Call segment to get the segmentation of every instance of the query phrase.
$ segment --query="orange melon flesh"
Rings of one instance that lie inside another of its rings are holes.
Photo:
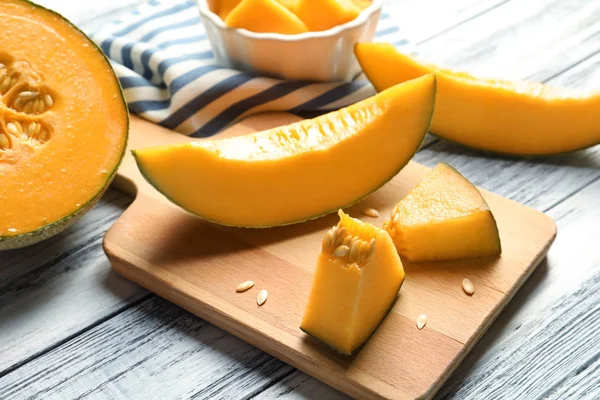
[[[367,8],[372,4],[372,0],[353,0],[354,3],[362,10],[366,9]]]
[[[369,338],[385,317],[392,306],[405,277],[403,267],[390,237],[386,231],[351,217],[340,211],[340,222],[335,229],[337,242],[331,243],[324,239],[323,250],[319,255],[311,289],[301,325],[302,330],[343,354],[351,354]],[[360,247],[361,251],[352,252],[341,257],[336,256],[335,249],[343,245],[345,237],[352,238],[357,237],[355,247]],[[345,236],[339,234],[344,227]]]
[[[295,12],[295,8],[298,0],[277,0],[288,9],[293,12]]]
[[[423,64],[409,56],[399,52],[389,43],[358,43],[355,48],[355,53],[366,75],[378,91],[402,82],[435,72],[438,78],[438,91],[431,131],[440,137],[475,148],[502,153],[525,155],[541,155],[567,152],[588,147],[600,143],[600,92],[594,93],[547,86],[539,83],[520,83],[491,79],[478,78],[465,73],[441,69],[435,66]]]
[[[214,6],[212,10],[215,13],[224,21],[229,14],[240,2],[240,0],[218,0],[214,2]]]
[[[296,14],[308,27],[312,31],[323,31],[348,22],[358,17],[362,9],[351,0],[298,0],[295,9]]]
[[[224,21],[227,26],[235,28],[245,29],[254,32],[269,33],[292,34],[300,34],[308,31],[307,25],[277,0],[242,0],[227,16]]]
[[[128,124],[128,115],[118,82],[108,62],[97,47],[79,31],[58,15],[28,2],[13,0],[0,2],[0,31],[3,35],[0,50],[0,206],[0,249],[17,247],[37,241],[34,234],[42,228],[55,233],[60,229],[52,224],[62,224],[75,214],[83,210],[99,197],[112,178],[125,150]]]
[[[375,96],[340,110],[312,119],[242,137],[200,141],[178,145],[164,146],[135,150],[134,156],[141,172],[150,183],[172,201],[192,213],[220,224],[250,227],[264,227],[298,222],[324,215],[358,201],[391,179],[412,157],[419,147],[429,126],[435,94],[435,77],[431,75],[391,88]]]
[[[395,206],[391,219],[384,224],[384,228],[391,236],[400,255],[411,261],[425,261],[448,260],[497,255],[502,252],[496,222],[487,204],[478,189],[453,168],[445,164],[440,164],[425,176],[421,182],[403,199]]]

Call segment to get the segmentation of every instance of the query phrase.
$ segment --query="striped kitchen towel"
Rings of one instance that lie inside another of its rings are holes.
[[[142,5],[96,32],[88,32],[109,58],[119,78],[131,112],[151,121],[184,134],[207,138],[236,121],[256,112],[273,111],[288,111],[298,114],[305,112],[324,112],[348,105],[372,95],[375,91],[364,77],[360,77],[349,83],[315,83],[286,81],[249,75],[217,65],[201,22],[196,2],[192,0],[150,0]],[[380,17],[376,40],[390,42],[399,47],[408,44],[387,13],[383,12]]]

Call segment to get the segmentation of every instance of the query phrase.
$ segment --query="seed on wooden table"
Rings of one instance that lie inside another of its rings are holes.
[[[370,217],[375,218],[379,217],[379,213],[376,209],[372,208],[367,208],[363,210],[363,214]]]
[[[335,257],[344,257],[348,254],[349,250],[349,247],[345,245],[341,245],[336,248],[332,254]]]
[[[261,305],[264,304],[267,299],[268,293],[265,289],[261,289],[258,294],[257,297],[257,303],[259,306],[263,306]]]
[[[425,314],[422,314],[417,318],[416,323],[417,327],[420,331],[426,325],[427,321],[427,317]]]
[[[463,290],[466,294],[470,296],[474,294],[474,287],[472,283],[468,278],[464,278],[462,282],[462,286]]]
[[[249,280],[239,284],[236,289],[236,292],[244,292],[248,290],[254,286],[254,282],[250,280]]]

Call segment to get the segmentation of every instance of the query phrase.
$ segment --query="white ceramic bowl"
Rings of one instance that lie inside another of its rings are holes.
[[[263,75],[292,80],[327,81],[350,81],[361,72],[353,50],[355,43],[373,40],[382,5],[382,0],[376,0],[355,19],[345,24],[340,25],[326,31],[287,35],[271,33],[257,33],[246,30],[227,27],[219,16],[210,11],[207,0],[197,0],[202,21],[217,61],[220,65],[258,75]]]

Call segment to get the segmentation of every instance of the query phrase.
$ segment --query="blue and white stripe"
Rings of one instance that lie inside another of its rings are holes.
[[[294,113],[319,112],[340,108],[370,96],[374,93],[372,86],[362,76],[350,83],[316,83],[285,81],[270,78],[253,76],[217,65],[199,16],[195,0],[162,1],[151,0],[98,31],[89,34],[109,57],[122,85],[131,112],[149,120],[184,134],[199,137],[209,137],[234,122],[254,113],[268,111],[289,111]],[[388,14],[382,12],[375,40],[392,43],[399,47],[408,45]]]

